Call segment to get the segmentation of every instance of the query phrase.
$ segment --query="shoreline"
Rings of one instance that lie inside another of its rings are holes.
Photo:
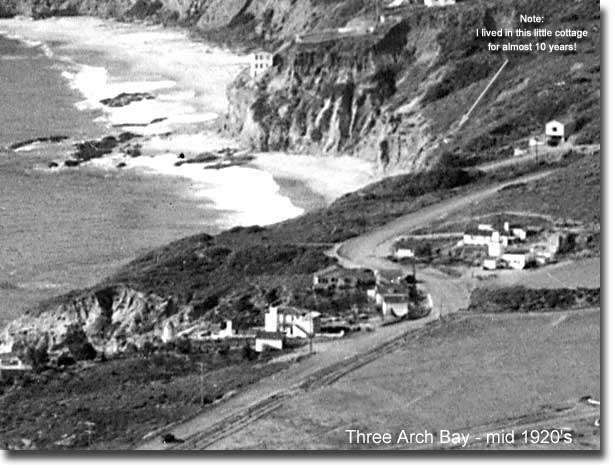
[[[275,181],[279,187],[279,193],[290,200],[293,205],[303,210],[302,216],[309,212],[324,208],[328,205],[326,197],[322,194],[315,191],[304,181],[299,179],[288,177],[274,176]]]

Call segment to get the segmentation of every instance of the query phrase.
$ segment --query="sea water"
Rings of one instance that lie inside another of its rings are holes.
[[[37,24],[27,19],[2,23],[0,41],[0,149],[0,210],[0,323],[43,298],[93,284],[139,253],[184,236],[204,231],[213,233],[235,224],[273,222],[302,212],[287,199],[276,195],[278,187],[267,173],[251,169],[237,174],[218,172],[208,182],[207,171],[187,165],[184,169],[173,166],[179,152],[199,152],[229,144],[208,133],[207,124],[225,107],[224,94],[216,82],[212,99],[204,97],[206,78],[193,88],[177,81],[164,68],[148,67],[117,51],[122,48],[155,47],[156,41],[170,45],[183,39],[179,33],[169,36],[155,28],[148,33],[94,20],[90,24],[42,22]],[[71,154],[73,142],[121,132],[129,131],[152,135],[151,148],[143,148],[144,156],[126,161],[127,167],[119,171],[112,156],[74,168],[48,169],[49,162],[62,163]],[[228,192],[237,191],[238,183],[269,195],[283,210],[277,210],[279,219],[258,215],[248,202],[227,200]],[[152,92],[158,99],[118,108],[105,108],[99,101],[123,92]],[[33,144],[11,152],[7,148],[16,142],[54,135],[68,136],[68,141],[58,144]],[[157,126],[118,127],[117,124],[149,122],[155,118],[166,119]],[[143,62],[156,61],[156,57],[148,56]],[[236,178],[226,184],[226,176]]]
[[[41,299],[94,284],[137,255],[179,238],[200,232],[215,233],[235,225],[270,224],[302,214],[305,206],[316,206],[369,182],[369,168],[357,162],[343,162],[348,182],[332,186],[322,184],[323,193],[318,196],[322,174],[311,178],[305,170],[288,170],[289,162],[276,179],[276,161],[261,155],[264,164],[205,171],[202,164],[175,165],[181,152],[188,156],[238,145],[218,135],[213,121],[227,109],[226,87],[249,62],[247,58],[191,40],[185,31],[152,26],[123,24],[91,18],[61,18],[37,21],[22,18],[0,21],[0,324]],[[75,141],[117,134],[127,130],[144,136],[141,156],[134,158],[116,152],[71,169],[61,163],[71,155]],[[121,107],[107,107],[99,101],[123,93],[147,92],[156,97]],[[61,143],[34,143],[13,151],[8,148],[16,142],[58,135],[68,137]],[[307,178],[299,190],[284,190],[281,181]],[[306,157],[297,164],[326,169],[327,165]],[[340,173],[338,163],[331,172]]]

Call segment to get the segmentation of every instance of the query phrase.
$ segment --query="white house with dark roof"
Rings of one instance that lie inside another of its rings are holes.
[[[340,289],[349,288],[355,288],[364,285],[374,284],[374,275],[370,270],[360,269],[350,269],[344,268],[338,265],[332,265],[313,273],[313,289],[325,289],[336,288]]]
[[[383,294],[382,297],[382,304],[381,304],[383,316],[389,314],[399,318],[404,316],[409,313],[409,300],[407,294]]]
[[[565,128],[565,124],[557,120],[551,120],[545,124],[545,135],[547,142],[550,146],[556,146],[565,141],[566,139]]]

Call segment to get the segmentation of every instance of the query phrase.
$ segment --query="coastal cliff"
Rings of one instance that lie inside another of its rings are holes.
[[[144,339],[160,336],[163,324],[167,322],[170,317],[175,316],[175,320],[181,319],[173,300],[164,299],[152,294],[145,294],[124,286],[105,287],[52,301],[35,311],[29,311],[9,324],[5,330],[4,341],[15,349],[39,349],[43,347],[48,351],[75,352],[69,349],[77,340],[79,345],[91,346],[93,350],[111,355],[123,350],[129,345],[140,345]]]
[[[120,346],[160,329],[168,319],[242,319],[247,325],[258,323],[264,295],[288,292],[288,278],[311,273],[328,264],[323,245],[346,240],[440,198],[443,193],[477,181],[467,166],[511,157],[516,147],[526,145],[529,136],[541,134],[547,121],[557,117],[570,125],[570,142],[600,143],[600,14],[598,1],[574,2],[526,0],[462,2],[443,9],[416,8],[411,14],[372,25],[372,2],[351,0],[270,0],[10,0],[0,5],[0,16],[27,14],[39,18],[57,15],[93,15],[129,21],[141,20],[186,26],[205,39],[247,50],[259,47],[273,52],[273,67],[255,80],[243,72],[228,88],[229,110],[222,124],[225,130],[253,149],[329,155],[349,154],[378,163],[383,175],[396,175],[353,194],[348,194],[326,208],[269,228],[234,229],[215,237],[198,236],[180,241],[139,258],[97,287],[45,304],[9,325],[12,338],[33,331],[29,341],[36,342],[51,335],[56,346],[66,341],[67,332],[76,328],[100,351],[119,341]],[[545,28],[575,27],[590,31],[589,39],[579,41],[575,53],[532,54],[524,53],[494,54],[487,52],[487,42],[471,32],[478,28],[518,27],[519,12],[527,14],[552,11]],[[510,62],[463,128],[459,123],[506,58]],[[349,27],[353,34],[338,34],[340,27]]]
[[[414,5],[402,11],[381,9],[379,18],[372,1],[362,0],[110,0],[10,0],[1,6],[0,15],[25,14],[38,18],[59,15],[93,15],[127,21],[144,21],[188,27],[196,37],[244,51],[263,49],[273,53],[273,68],[255,80],[244,72],[228,88],[229,109],[222,128],[254,150],[334,155],[346,154],[378,163],[383,175],[422,171],[434,166],[444,153],[451,153],[466,166],[509,157],[517,146],[525,146],[528,136],[541,132],[545,122],[556,116],[570,124],[579,141],[595,141],[600,129],[595,123],[599,114],[600,36],[599,1],[567,2],[528,0],[464,1],[442,9]],[[562,44],[578,43],[575,51],[566,53],[489,52],[487,44],[528,43],[522,38],[477,37],[474,31],[520,28],[519,14],[540,14],[545,11],[552,12],[540,26],[552,30],[570,27],[586,29],[590,37],[582,40],[566,37],[550,41]],[[460,132],[460,121],[507,58],[507,65]]]
[[[556,116],[571,122],[579,141],[591,141],[599,132],[595,124],[599,111],[599,95],[596,87],[586,85],[599,78],[598,35],[597,22],[599,15],[597,3],[595,13],[584,4],[553,15],[545,26],[553,29],[566,27],[572,21],[579,21],[593,34],[587,41],[579,41],[575,53],[566,54],[490,53],[487,44],[522,43],[520,39],[476,37],[475,30],[518,29],[520,13],[547,8],[544,3],[530,0],[513,2],[466,2],[440,9],[418,7],[406,16],[389,15],[376,22],[363,13],[344,28],[297,35],[273,52],[273,68],[255,79],[245,73],[237,78],[228,89],[230,108],[224,127],[254,149],[329,155],[348,154],[377,163],[384,174],[424,171],[433,167],[445,153],[452,153],[464,166],[510,157],[516,145],[524,146],[529,135],[542,132],[543,123]],[[462,119],[506,59],[507,65],[461,132]],[[545,80],[544,69],[550,70],[549,75],[561,77],[560,81]]]

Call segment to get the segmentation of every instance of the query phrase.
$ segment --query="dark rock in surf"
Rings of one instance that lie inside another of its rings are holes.
[[[155,96],[149,93],[122,93],[112,98],[103,99],[99,102],[109,107],[123,107],[128,105],[134,102],[138,102],[144,100],[148,100],[155,99]]]
[[[68,139],[68,136],[60,135],[55,135],[47,137],[42,137],[26,140],[12,144],[9,147],[10,150],[14,150],[22,148],[31,144],[38,143],[57,143]]]

